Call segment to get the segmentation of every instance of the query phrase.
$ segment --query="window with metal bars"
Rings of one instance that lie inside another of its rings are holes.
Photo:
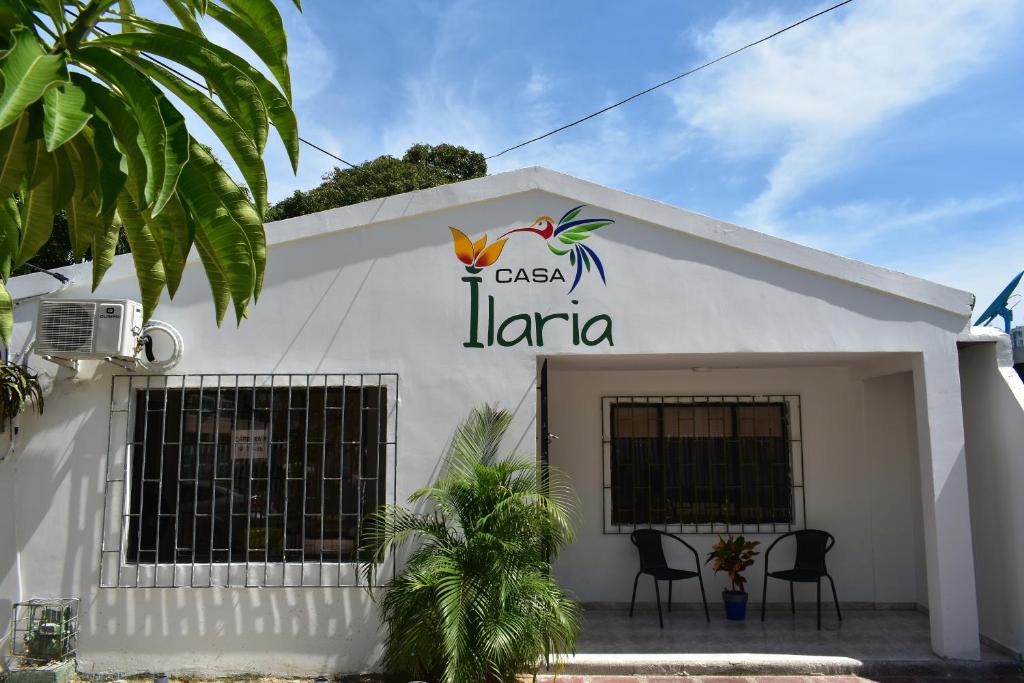
[[[101,578],[102,584],[119,586],[206,585],[346,585],[359,582],[359,573],[344,569],[343,564],[360,561],[360,532],[366,516],[388,501],[389,468],[394,466],[397,376],[375,375],[316,375],[117,377],[112,398],[112,460],[116,458],[115,421],[123,422],[125,444],[119,465],[108,468],[108,507],[120,507],[121,515],[107,514],[117,533],[104,532],[104,559],[112,565],[115,551],[119,560],[113,582],[109,565]]]
[[[615,533],[650,526],[695,533],[779,531],[790,529],[803,509],[802,461],[798,396],[730,397],[688,396],[684,397],[605,397],[604,425],[606,532]]]

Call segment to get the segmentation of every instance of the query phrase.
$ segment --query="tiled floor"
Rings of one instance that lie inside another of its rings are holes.
[[[1022,683],[1023,677],[979,678],[926,677],[891,677],[869,678],[848,675],[842,676],[714,676],[702,677],[648,676],[591,676],[569,675],[557,676],[541,675],[536,678],[537,683]]]
[[[944,660],[931,652],[928,616],[913,610],[844,609],[844,620],[839,623],[832,609],[823,609],[822,630],[817,630],[814,609],[798,609],[795,615],[784,609],[770,609],[764,623],[756,609],[743,622],[731,622],[713,610],[711,622],[706,622],[702,611],[678,608],[671,614],[665,612],[665,629],[659,628],[656,610],[638,608],[633,618],[629,618],[627,609],[593,609],[585,611],[583,632],[577,643],[576,654],[563,661],[565,674],[612,674],[651,675],[658,673],[701,676],[700,683],[718,683],[707,677],[713,674],[843,674],[879,675],[883,673],[919,676],[945,675],[994,676],[1015,675],[1019,671],[1008,656],[983,647],[981,662],[959,662]]]
[[[823,606],[822,631],[817,631],[814,609],[799,609],[794,616],[786,610],[770,609],[764,623],[756,609],[744,621],[729,621],[713,610],[710,623],[706,622],[702,612],[691,609],[678,609],[670,614],[665,612],[665,629],[659,628],[656,610],[639,610],[629,619],[627,609],[586,610],[583,634],[577,645],[577,653],[632,654],[686,653],[748,653],[833,656],[863,660],[940,661],[931,649],[927,615],[911,610],[845,610],[843,622],[836,620],[834,611]],[[1004,660],[1004,656],[984,647],[983,659]]]

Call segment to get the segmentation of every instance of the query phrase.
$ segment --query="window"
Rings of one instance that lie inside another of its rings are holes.
[[[333,567],[339,584],[358,576],[339,565],[359,561],[360,533],[364,519],[388,500],[389,468],[394,466],[394,405],[397,377],[385,375],[242,376],[117,377],[112,405],[112,460],[116,459],[116,425],[124,422],[124,448],[118,465],[108,467],[108,498],[119,497],[118,538],[105,531],[104,561],[110,565],[115,548],[119,558],[116,585],[307,585],[307,565],[314,565],[313,585],[323,585],[326,564]],[[301,565],[290,573],[270,565]]]
[[[802,453],[799,432],[799,396],[729,397],[681,397],[608,397],[604,398],[605,530],[610,533],[629,532],[636,527],[656,526],[670,530],[713,533],[734,531],[747,532],[789,530],[803,510]]]

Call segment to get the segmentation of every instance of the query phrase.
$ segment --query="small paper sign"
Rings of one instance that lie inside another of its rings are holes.
[[[238,429],[234,431],[233,446],[233,459],[238,460],[242,459],[261,460],[266,460],[268,456],[268,434],[266,429]]]

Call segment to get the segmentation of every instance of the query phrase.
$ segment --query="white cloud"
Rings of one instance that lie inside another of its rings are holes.
[[[683,120],[693,129],[710,137],[725,154],[734,158],[767,154],[774,158],[764,191],[740,212],[744,219],[756,225],[771,223],[782,208],[813,186],[850,165],[858,157],[857,141],[913,107],[950,90],[991,58],[1002,42],[1014,36],[1013,25],[1020,17],[1020,5],[1010,0],[962,0],[938,3],[927,0],[862,0],[751,49],[684,82],[671,95]],[[754,19],[731,17],[721,20],[697,42],[708,55],[719,55],[766,34],[792,20],[774,15]]]
[[[1024,268],[1020,256],[1024,251],[1024,221],[1015,221],[1007,224],[983,240],[974,240],[956,249],[934,249],[924,248],[906,253],[898,270],[974,293],[977,297],[974,317],[984,311],[1011,279]],[[1018,306],[1016,310],[1015,325],[1024,324],[1024,307]],[[1018,288],[1018,294],[1024,294],[1024,289]]]
[[[874,249],[887,240],[911,240],[919,243],[930,234],[939,233],[948,234],[951,225],[956,224],[964,228],[990,213],[1015,205],[1024,206],[1024,186],[1011,186],[994,192],[966,197],[949,197],[923,205],[905,201],[899,202],[880,200],[851,202],[832,207],[817,207],[799,211],[782,220],[771,225],[772,231],[783,234],[786,238],[821,249],[852,256]]]

